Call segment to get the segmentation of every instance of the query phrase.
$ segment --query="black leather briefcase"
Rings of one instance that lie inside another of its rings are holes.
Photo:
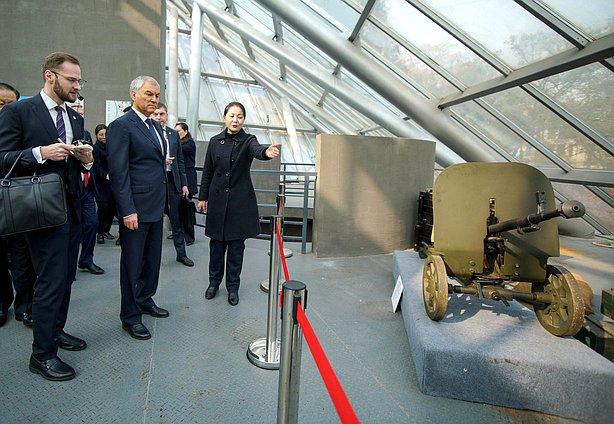
[[[17,158],[8,172],[0,181],[0,237],[21,233],[62,225],[67,221],[67,209],[64,185],[61,176],[55,173],[10,178],[21,156],[21,153]]]

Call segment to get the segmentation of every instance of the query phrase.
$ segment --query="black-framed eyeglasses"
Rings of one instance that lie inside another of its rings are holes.
[[[87,82],[87,81],[83,79],[78,79],[70,77],[65,76],[56,71],[50,70],[53,73],[57,76],[61,76],[64,78],[73,85],[78,84],[82,89]]]

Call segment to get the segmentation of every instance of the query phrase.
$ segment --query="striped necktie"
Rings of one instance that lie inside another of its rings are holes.
[[[58,134],[58,138],[63,141],[62,142],[66,143],[66,133],[65,124],[63,118],[63,110],[60,106],[56,106],[55,109],[57,111],[56,126]]]

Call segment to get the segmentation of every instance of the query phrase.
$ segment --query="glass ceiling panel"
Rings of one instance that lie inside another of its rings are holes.
[[[284,24],[282,24],[284,37],[284,41],[293,47],[310,61],[321,66],[326,70],[332,73],[336,64],[336,63],[323,52],[307,41],[301,36]]]
[[[566,19],[576,25],[585,32],[594,38],[599,38],[610,33],[614,32],[614,9],[612,0],[592,0],[588,1],[568,0],[540,0]]]
[[[291,68],[286,68],[286,81],[293,87],[309,98],[313,102],[314,106],[319,100],[321,96],[323,90],[318,86],[312,83],[301,75],[297,73]]]
[[[321,8],[314,2],[307,0],[301,0],[307,7],[310,13],[305,13],[303,17],[305,20],[309,20],[313,25],[319,25],[323,26],[328,30],[334,31],[335,33],[342,32],[348,30],[338,21],[334,15],[331,16],[326,10]]]
[[[532,83],[587,124],[593,129],[612,142],[614,142],[614,74],[599,63],[596,63],[537,81]]]
[[[253,44],[250,44],[253,53],[257,63],[261,67],[273,75],[278,76],[280,72],[280,68],[278,60],[267,52],[258,47]]]
[[[330,113],[335,118],[343,120],[343,122],[358,131],[377,126],[374,122],[363,115],[357,112],[333,95],[329,93],[323,105],[324,110]]]
[[[274,31],[273,22],[271,14],[259,5],[249,0],[234,0],[237,16],[249,23],[250,28],[254,28],[254,30],[261,33],[273,35]]]
[[[258,108],[264,116],[264,124],[278,126],[285,126],[281,119],[277,107],[270,97],[267,90],[262,87],[256,86],[251,86],[250,91],[256,104]]]
[[[465,103],[453,106],[450,109],[458,114],[471,125],[476,128],[490,140],[512,156],[515,160],[535,166],[553,166],[552,162],[532,146],[520,137],[474,102],[467,102]]]
[[[354,10],[341,1],[319,0],[312,0],[309,2],[318,6],[339,21],[341,25],[345,27],[345,30],[352,30],[359,18],[359,14]]]
[[[611,232],[614,233],[614,209],[585,187],[577,184],[557,183],[553,183],[553,188],[564,196],[569,200],[577,200],[581,202],[585,205],[587,214],[588,214],[594,218]]]
[[[572,166],[577,168],[608,169],[614,169],[614,158],[580,133],[520,88],[515,88],[485,97],[486,100],[542,144]]]
[[[515,69],[556,54],[573,46],[524,9],[512,1],[502,0],[450,2],[449,0],[427,0],[439,13],[493,53],[509,66]]]
[[[355,90],[359,93],[363,94],[378,102],[381,106],[385,108],[391,113],[400,117],[402,114],[399,109],[395,107],[376,92],[369,87],[366,86],[355,77],[351,74],[342,69],[338,76],[341,80],[348,84]]]
[[[229,97],[227,88],[223,81],[206,78],[201,83],[201,87],[199,91],[199,120],[216,121],[221,120],[222,109],[225,107],[224,101]],[[186,90],[186,99],[188,98],[187,89]],[[179,103],[188,103],[179,101]],[[221,102],[217,100],[221,98]]]
[[[222,74],[218,58],[217,51],[204,39],[201,46],[201,61],[204,73],[205,72],[217,74]],[[189,56],[190,46],[188,41],[186,54]],[[189,60],[185,66],[189,69]]]
[[[501,75],[466,47],[436,24],[404,0],[381,0],[375,3],[372,14],[398,33],[402,37],[414,45],[465,84],[470,85]]]
[[[189,63],[190,41],[190,36],[182,34],[178,34],[178,66],[181,68],[189,68]],[[168,39],[167,42],[168,45]]]
[[[438,98],[442,98],[459,91],[438,74],[412,54],[370,22],[366,22],[361,33],[361,37],[370,44],[372,48],[394,64],[411,78],[423,87],[430,93]]]

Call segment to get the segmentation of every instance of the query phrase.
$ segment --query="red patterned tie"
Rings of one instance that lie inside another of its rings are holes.
[[[89,179],[89,171],[82,171],[83,173],[83,178],[84,188],[86,188],[88,187]]]
[[[63,141],[62,142],[66,143],[66,133],[65,126],[63,118],[63,110],[60,106],[56,106],[55,109],[57,111],[56,126],[58,134],[58,138]]]

